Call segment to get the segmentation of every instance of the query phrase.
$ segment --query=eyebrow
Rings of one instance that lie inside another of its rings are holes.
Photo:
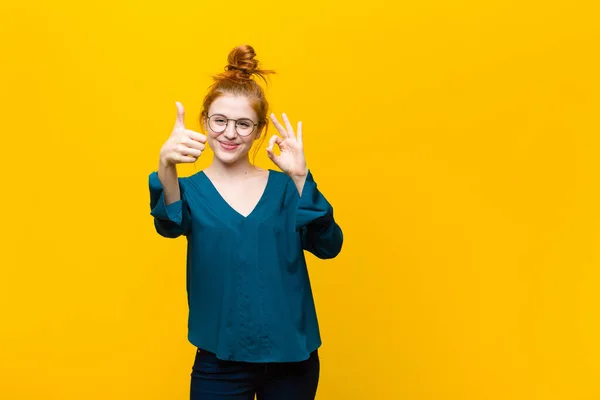
[[[219,115],[224,117],[227,118],[238,120],[246,119],[251,121],[254,122],[253,118],[249,117],[232,118],[227,115],[227,114],[219,112],[214,112],[211,114],[207,114],[210,116]]]

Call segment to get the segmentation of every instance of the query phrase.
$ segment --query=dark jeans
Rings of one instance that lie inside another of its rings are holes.
[[[213,353],[198,349],[194,362],[191,375],[190,400],[254,400],[256,394],[258,400],[314,400],[319,380],[320,366],[318,351],[314,351],[308,360],[299,362],[281,363],[251,363],[219,360]]]

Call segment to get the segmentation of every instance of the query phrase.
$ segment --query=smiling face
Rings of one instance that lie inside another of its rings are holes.
[[[260,135],[257,115],[248,99],[243,96],[237,96],[225,94],[216,98],[209,107],[207,115],[204,116],[204,127],[207,133],[207,140],[209,145],[213,151],[216,159],[225,164],[231,164],[241,160],[248,159],[248,154],[254,142]]]

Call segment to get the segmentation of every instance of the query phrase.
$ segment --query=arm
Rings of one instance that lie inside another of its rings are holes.
[[[174,166],[165,168],[161,166],[158,171],[151,173],[149,177],[150,201],[151,214],[154,218],[154,225],[156,230],[161,236],[169,238],[175,238],[189,233],[190,222],[190,217],[188,205],[185,199],[185,188],[184,181],[177,177],[177,173]]]
[[[321,259],[330,259],[335,257],[340,253],[343,243],[343,234],[341,229],[334,219],[332,206],[320,192],[310,172],[308,172],[302,189],[298,204],[296,224],[296,228],[300,231],[303,248]]]
[[[164,190],[165,203],[167,206],[175,202],[179,201],[181,197],[176,166],[175,164],[170,164],[161,160],[158,171],[158,177],[162,186]]]
[[[190,214],[188,205],[185,199],[185,179],[178,178],[176,164],[181,163],[191,163],[196,161],[205,148],[206,136],[185,128],[184,119],[184,109],[182,104],[177,101],[177,116],[174,128],[169,138],[162,147],[160,152],[158,172],[153,172],[150,176],[149,181],[151,200],[150,205],[155,227],[158,233],[164,237],[175,238],[183,234],[188,235],[190,227]]]
[[[343,242],[343,235],[341,229],[334,220],[332,207],[318,190],[311,174],[307,167],[303,147],[302,123],[298,121],[297,137],[294,133],[293,128],[287,116],[283,114],[286,128],[278,121],[274,114],[270,114],[273,124],[285,139],[275,135],[270,140],[266,151],[269,157],[282,171],[290,177],[294,184],[294,198],[297,199],[296,230],[300,232],[303,249],[322,259],[335,258],[341,250]],[[275,143],[280,149],[280,154],[276,155],[272,150]]]

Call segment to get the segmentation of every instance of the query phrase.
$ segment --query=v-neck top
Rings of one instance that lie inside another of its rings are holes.
[[[273,181],[271,180],[273,170],[268,170],[267,182],[263,191],[256,205],[248,215],[244,216],[240,212],[236,210],[225,200],[212,181],[206,174],[204,171],[200,171],[198,174],[202,180],[207,181],[206,185],[208,186],[210,190],[214,192],[215,197],[221,200],[217,202],[225,208],[224,212],[233,213],[232,218],[247,218],[258,208],[262,205],[263,200],[267,194],[269,188],[269,184]]]
[[[247,216],[243,216],[228,204],[202,170],[190,176],[178,178],[181,196],[179,201],[166,205],[163,188],[156,171],[149,175],[150,209],[156,231],[166,238],[187,237],[187,268],[186,279],[188,306],[188,340],[196,347],[215,353],[218,359],[251,362],[289,362],[305,360],[321,345],[317,314],[304,252],[307,251],[322,259],[334,258],[341,251],[343,240],[342,230],[334,219],[332,206],[320,192],[310,170],[300,196],[292,179],[281,171],[269,170],[266,186],[257,204]]]

